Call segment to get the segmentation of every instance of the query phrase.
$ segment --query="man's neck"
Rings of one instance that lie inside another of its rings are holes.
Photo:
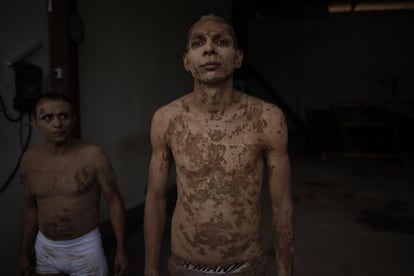
[[[218,116],[223,115],[226,110],[235,102],[236,102],[240,99],[236,94],[233,88],[233,82],[227,82],[222,84],[216,85],[211,85],[199,83],[195,83],[194,90],[196,102],[199,107],[213,116],[218,115]]]
[[[79,144],[79,140],[75,138],[70,138],[60,143],[55,143],[48,141],[44,142],[44,147],[45,151],[55,156],[59,156],[63,155],[68,152],[74,147]]]

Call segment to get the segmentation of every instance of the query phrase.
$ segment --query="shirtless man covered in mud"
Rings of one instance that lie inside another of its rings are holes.
[[[145,245],[146,257],[145,276],[160,275],[159,268],[160,250],[165,222],[167,181],[171,164],[175,161],[176,170],[177,200],[172,220],[171,239],[171,254],[168,265],[171,275],[218,275],[222,274],[241,275],[264,275],[262,260],[262,246],[260,233],[261,213],[261,190],[264,173],[267,169],[272,205],[273,232],[278,276],[293,275],[293,212],[290,187],[290,168],[287,150],[287,128],[282,111],[276,106],[235,90],[233,86],[233,71],[241,66],[243,54],[238,48],[233,30],[222,18],[212,15],[202,17],[193,25],[188,34],[186,51],[183,56],[184,68],[192,74],[194,81],[194,91],[160,108],[154,113],[151,129],[152,156],[150,164],[148,188],[145,207]]]
[[[38,101],[35,107],[35,117],[32,124],[45,138],[44,144],[25,153],[21,165],[21,176],[25,186],[22,240],[18,270],[18,275],[29,275],[30,265],[30,254],[34,245],[36,258],[35,275],[108,275],[108,268],[102,246],[101,238],[98,227],[99,223],[99,209],[101,192],[105,197],[108,205],[110,218],[113,228],[117,245],[115,260],[115,269],[116,275],[125,275],[128,263],[124,243],[124,206],[109,159],[101,148],[95,145],[81,143],[71,135],[76,119],[69,99],[61,95],[55,94],[44,94]]]

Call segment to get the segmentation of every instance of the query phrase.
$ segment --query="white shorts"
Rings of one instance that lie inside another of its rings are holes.
[[[36,259],[36,272],[40,274],[53,274],[64,273],[73,276],[104,276],[108,275],[108,269],[106,260],[102,245],[101,236],[98,227],[90,232],[80,237],[70,240],[57,241],[48,239],[39,231],[38,232],[35,245]]]

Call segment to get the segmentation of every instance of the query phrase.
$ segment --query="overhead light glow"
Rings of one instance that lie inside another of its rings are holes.
[[[341,3],[342,4],[337,3],[339,4],[330,4],[328,8],[329,12],[332,13],[338,13],[351,12],[351,4],[347,4]]]
[[[410,10],[414,10],[414,2],[374,2],[370,1],[369,3],[365,3],[361,2],[357,3],[352,10],[352,2],[346,3],[343,2],[339,3],[333,3],[328,6],[328,11],[331,13],[336,13],[359,12],[382,11]]]

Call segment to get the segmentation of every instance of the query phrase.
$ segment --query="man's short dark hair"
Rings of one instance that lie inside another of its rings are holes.
[[[238,50],[238,40],[233,28],[228,22],[221,17],[213,14],[210,14],[202,16],[192,25],[187,34],[185,48],[187,52],[189,48],[189,42],[192,32],[194,26],[198,23],[204,21],[215,21],[219,23],[224,25],[227,29],[233,41],[233,47]]]
[[[50,92],[43,94],[37,98],[34,105],[32,110],[32,114],[36,117],[37,107],[39,103],[43,100],[62,101],[67,103],[71,106],[72,110],[72,112],[74,107],[72,101],[68,96],[61,94],[53,92]]]

